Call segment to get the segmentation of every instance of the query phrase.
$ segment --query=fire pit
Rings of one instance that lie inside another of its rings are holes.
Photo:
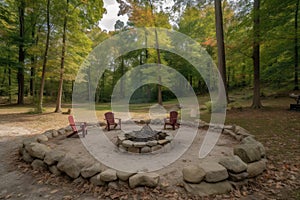
[[[133,131],[129,133],[122,133],[117,136],[118,140],[117,144],[119,147],[120,151],[126,152],[137,153],[148,153],[158,151],[169,151],[171,148],[171,143],[174,137],[166,133],[165,132],[152,130],[150,126],[146,125],[140,130],[138,131]]]

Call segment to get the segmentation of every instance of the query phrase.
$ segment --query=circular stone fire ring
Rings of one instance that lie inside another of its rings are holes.
[[[173,136],[164,132],[152,130],[150,126],[146,125],[140,130],[138,131],[133,131],[129,133],[122,133],[117,136],[117,144],[119,148],[119,150],[123,152],[138,153],[164,152],[167,152],[171,150],[172,146],[172,144]]]

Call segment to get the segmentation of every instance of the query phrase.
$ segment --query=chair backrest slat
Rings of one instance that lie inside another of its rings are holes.
[[[69,122],[69,124],[74,132],[75,132],[79,131],[77,130],[73,116],[70,115],[68,118]]]
[[[170,114],[170,121],[173,125],[173,123],[177,123],[178,113],[177,111],[171,111]]]
[[[109,112],[105,113],[105,118],[108,122],[110,124],[114,124],[115,122],[114,118],[114,114],[112,112]]]

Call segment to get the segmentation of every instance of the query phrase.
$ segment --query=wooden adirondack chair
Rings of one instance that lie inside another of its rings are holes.
[[[71,114],[68,118],[69,122],[69,124],[71,127],[73,131],[71,134],[67,135],[68,138],[73,136],[76,135],[79,137],[78,133],[82,132],[82,135],[84,138],[86,134],[87,136],[87,126],[86,122],[77,122],[76,124],[72,115]],[[80,128],[77,128],[78,127]]]
[[[178,112],[176,111],[172,111],[171,110],[170,115],[168,118],[164,119],[164,129],[166,129],[166,125],[168,125],[172,126],[172,127],[174,131],[176,126],[177,127],[179,128],[180,124],[178,122]]]
[[[105,116],[106,124],[107,122],[105,129],[107,129],[109,131],[111,130],[110,126],[114,126],[114,130],[119,124],[120,130],[121,128],[121,119],[119,118],[114,118],[114,113],[110,112],[108,112],[104,114]],[[115,120],[117,119],[118,121],[116,122]]]

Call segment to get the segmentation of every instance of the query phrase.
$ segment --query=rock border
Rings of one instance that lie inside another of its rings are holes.
[[[229,135],[234,139],[241,142],[233,148],[233,156],[222,157],[217,162],[205,162],[194,165],[185,166],[182,171],[183,185],[186,191],[192,194],[202,196],[214,195],[227,193],[234,188],[238,188],[247,183],[249,178],[255,177],[263,173],[266,169],[266,154],[264,146],[259,142],[255,140],[254,136],[242,127],[234,125],[226,125],[222,127],[215,125],[210,125],[218,129],[223,128],[222,134]],[[117,181],[128,184],[130,188],[144,186],[154,188],[158,186],[160,181],[160,175],[156,173],[130,173],[117,171],[113,169],[105,169],[101,163],[96,161],[93,163],[85,163],[76,158],[71,156],[64,152],[49,148],[45,143],[53,138],[63,135],[68,135],[72,130],[69,126],[57,130],[53,129],[31,138],[24,139],[19,148],[19,153],[23,161],[30,164],[34,170],[48,170],[53,174],[58,175],[65,174],[74,180],[79,179],[85,179],[97,186],[101,186],[115,184]],[[202,121],[198,128],[205,129],[209,124]],[[193,125],[193,123],[181,123],[185,125]]]

